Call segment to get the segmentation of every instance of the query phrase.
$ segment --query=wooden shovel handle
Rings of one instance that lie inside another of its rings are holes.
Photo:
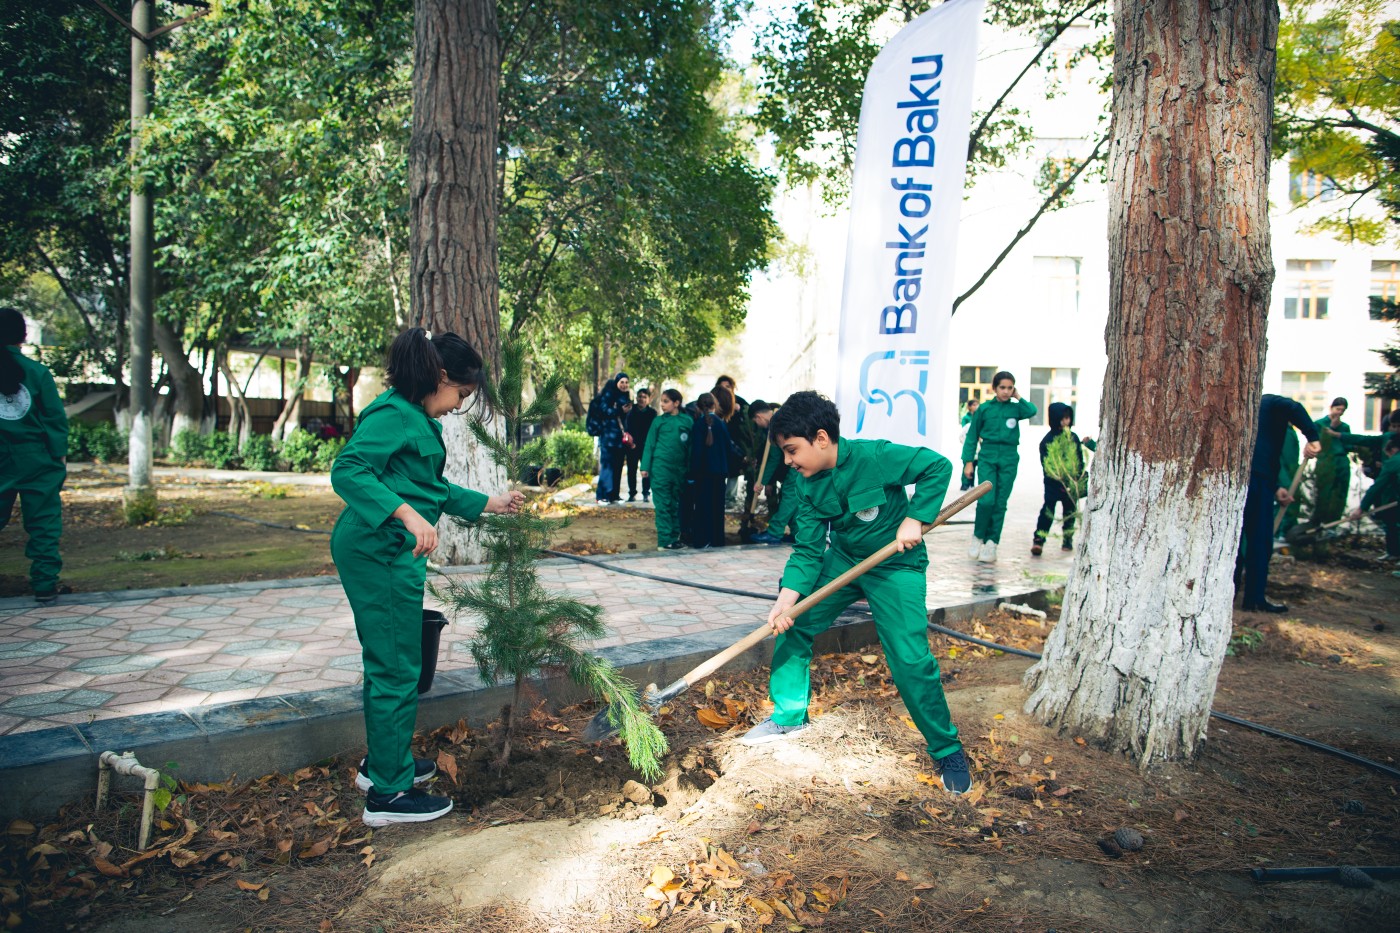
[[[831,595],[896,553],[896,542],[891,542],[846,571],[799,602],[787,613],[788,617],[795,619],[804,614]],[[735,644],[696,667],[682,678],[687,687],[708,676],[728,662],[773,634],[771,627],[765,623]],[[923,526],[923,534],[944,523],[992,489],[992,482],[983,482],[943,508],[933,522]]]
[[[1394,507],[1397,504],[1392,502],[1385,504],[1363,513],[1358,517],[1357,521],[1372,516],[1381,511]],[[1342,518],[1335,521],[1324,524],[1318,527],[1321,529],[1328,529],[1352,521],[1348,518]]]
[[[1306,459],[1298,467],[1288,491],[1291,497],[1295,494],[1301,483],[1306,465]],[[1282,507],[1276,516],[1273,527],[1274,534],[1277,535],[1290,505]]]
[[[767,441],[765,436],[763,453],[757,474],[753,486],[749,492],[749,499],[746,511],[746,515],[751,518],[753,514],[754,507],[756,502],[757,488],[762,482],[762,478],[766,469],[766,465],[772,445]]]

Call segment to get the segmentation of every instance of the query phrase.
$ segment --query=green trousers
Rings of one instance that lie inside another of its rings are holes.
[[[368,773],[377,793],[395,793],[410,790],[414,773],[411,746],[418,708],[418,684],[422,662],[422,614],[427,557],[413,557],[413,537],[395,523],[371,529],[346,510],[336,524],[331,540],[331,553],[350,604],[363,656],[363,704],[368,752]]]
[[[659,547],[666,547],[680,540],[680,511],[682,478],[679,466],[672,469],[654,470],[650,473],[654,519]]]
[[[925,602],[926,580],[924,568],[876,566],[796,620],[793,627],[776,637],[769,688],[775,706],[772,720],[780,725],[794,726],[805,721],[810,695],[810,667],[815,636],[826,630],[848,605],[864,597],[870,604],[881,643],[896,686],[932,757],[939,758],[961,748],[941,682],[939,666],[930,649]],[[828,549],[818,585],[825,584],[854,565],[855,561]]]
[[[993,485],[991,492],[977,501],[974,526],[974,537],[984,541],[999,542],[1004,523],[1005,515],[1019,465],[1019,450],[1015,445],[983,443],[980,448],[977,470],[979,482],[991,481]]]
[[[18,497],[20,505],[23,526],[28,536],[25,553],[30,562],[31,589],[36,593],[52,593],[58,585],[62,564],[60,541],[62,530],[62,505],[60,493],[68,474],[62,461],[53,457],[43,443],[20,443],[0,446],[0,530],[8,524]]]
[[[1350,460],[1342,459],[1334,461],[1320,459],[1314,473],[1316,488],[1317,502],[1311,516],[1311,522],[1315,524],[1327,523],[1339,519],[1345,511],[1351,476]]]

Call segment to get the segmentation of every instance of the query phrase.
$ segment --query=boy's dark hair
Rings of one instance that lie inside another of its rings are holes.
[[[387,382],[409,401],[418,403],[437,390],[440,383],[440,373],[445,371],[449,381],[459,385],[479,386],[483,379],[483,359],[461,336],[448,332],[429,338],[424,328],[407,328],[395,338],[388,351],[385,368]]]
[[[1393,437],[1385,442],[1383,449],[1383,452],[1392,452],[1400,449],[1400,437]]]
[[[777,410],[769,424],[769,436],[775,443],[786,437],[801,437],[814,443],[818,431],[825,431],[831,441],[839,441],[839,427],[840,417],[838,409],[830,399],[814,391],[802,391],[790,395]]]
[[[1400,426],[1400,408],[1396,408],[1398,409],[1392,410],[1388,418],[1388,423],[1391,428],[1394,428]]]
[[[637,398],[645,394],[649,399],[652,395],[651,389],[643,387],[636,390]]]
[[[662,391],[661,395],[679,405],[683,402],[683,398],[680,392],[677,389],[669,388]]]
[[[754,417],[773,410],[774,406],[762,400],[753,401],[749,406],[749,416]]]
[[[26,322],[21,312],[12,307],[0,308],[0,394],[11,395],[18,393],[23,377],[22,367],[12,354],[3,348],[22,344],[26,337]]]
[[[1014,386],[1015,380],[1014,375],[1007,371],[999,371],[994,376],[991,383],[991,387],[994,389],[1003,379],[1010,380]]]
[[[1329,407],[1341,406],[1349,408],[1349,404],[1346,398],[1342,397],[1335,397]]]
[[[735,380],[731,377],[727,375],[720,375],[716,380],[715,386],[721,386],[726,384],[729,386],[736,386]]]
[[[702,412],[706,412],[713,411],[716,407],[716,399],[712,394],[707,392],[700,395],[696,401],[697,408]]]

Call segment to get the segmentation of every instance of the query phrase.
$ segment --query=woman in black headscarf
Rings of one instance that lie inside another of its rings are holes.
[[[604,386],[599,396],[602,418],[602,432],[599,436],[599,471],[596,494],[598,504],[612,504],[620,499],[620,476],[627,444],[631,440],[625,429],[625,414],[631,408],[629,376],[624,372],[620,372]]]

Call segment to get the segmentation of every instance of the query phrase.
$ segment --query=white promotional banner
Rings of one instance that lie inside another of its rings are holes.
[[[850,226],[842,301],[837,390],[843,437],[886,439],[908,445],[940,448],[943,425],[951,420],[954,399],[947,397],[948,349],[956,245],[962,202],[978,31],[984,0],[948,0],[922,15],[901,30],[878,55],[866,80],[859,124],[851,199]]]

